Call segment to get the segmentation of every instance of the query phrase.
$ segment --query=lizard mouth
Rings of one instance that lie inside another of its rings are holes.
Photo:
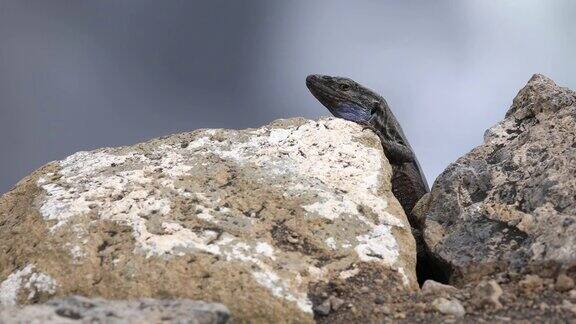
[[[335,91],[330,88],[323,83],[320,77],[313,75],[311,75],[306,78],[306,83],[307,87],[315,98],[319,100],[323,105],[331,111],[342,103],[348,101],[341,96]]]
[[[341,118],[364,125],[368,125],[371,121],[373,117],[364,109],[360,109],[361,105],[340,92],[327,85],[322,76],[315,75],[311,75],[306,78],[306,85],[315,98],[331,112],[336,117]]]

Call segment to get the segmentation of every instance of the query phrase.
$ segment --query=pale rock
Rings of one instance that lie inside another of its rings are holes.
[[[465,309],[459,301],[455,299],[448,299],[441,297],[433,300],[432,305],[436,310],[445,315],[451,315],[457,317],[463,317],[466,313]]]
[[[430,295],[445,295],[449,296],[454,294],[458,292],[457,288],[453,286],[440,283],[433,280],[426,280],[422,286],[421,291],[423,294]]]
[[[313,294],[328,292],[331,281],[349,283],[352,292],[355,278],[370,272],[370,279],[386,278],[386,285],[367,282],[378,294],[390,293],[390,287],[409,291],[417,289],[415,270],[416,248],[405,214],[391,191],[391,167],[383,153],[379,138],[359,125],[339,119],[327,118],[314,121],[298,118],[277,121],[257,129],[238,130],[208,129],[168,136],[130,146],[77,153],[41,168],[19,182],[14,189],[0,198],[0,234],[0,293],[0,301],[6,304],[42,302],[53,296],[66,296],[72,293],[114,299],[132,299],[144,297],[175,297],[223,302],[239,321],[275,322],[288,317],[299,322],[313,322]],[[359,305],[372,303],[368,300],[361,300]]]
[[[555,284],[555,289],[561,292],[569,291],[573,289],[575,285],[574,279],[573,279],[565,274],[560,274],[557,278]]]
[[[488,308],[495,309],[501,309],[503,306],[500,301],[503,291],[499,284],[494,280],[490,280],[487,282],[481,282],[476,288],[474,292],[477,304]]]
[[[523,289],[524,292],[529,293],[538,292],[542,290],[543,289],[544,281],[537,275],[527,275],[519,282],[519,286]]]

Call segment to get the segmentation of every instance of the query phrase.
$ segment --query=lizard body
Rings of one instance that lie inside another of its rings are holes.
[[[414,206],[425,193],[430,191],[424,175],[413,151],[401,127],[384,98],[373,91],[348,78],[335,77],[319,75],[311,75],[306,78],[306,84],[311,92],[334,116],[358,123],[372,130],[379,136],[386,156],[392,166],[393,171],[392,180],[392,191],[402,206],[412,227],[419,231],[423,226],[412,213]]]

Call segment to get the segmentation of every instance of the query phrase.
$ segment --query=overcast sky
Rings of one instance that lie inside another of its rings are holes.
[[[55,1],[0,0],[0,193],[9,190],[18,180],[49,161],[62,159],[76,151],[137,143],[154,137],[201,128],[236,128],[257,127],[275,119],[300,116],[315,118],[329,113],[308,93],[304,81],[307,74],[314,73],[348,76],[374,89],[387,99],[416,152],[430,183],[449,164],[482,142],[484,130],[502,119],[513,98],[533,73],[543,73],[562,85],[576,89],[576,0],[549,0],[357,1],[334,0],[250,1],[219,1],[85,0]]]

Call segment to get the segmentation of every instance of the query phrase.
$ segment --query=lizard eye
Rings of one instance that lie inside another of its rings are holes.
[[[340,90],[344,91],[348,91],[350,88],[351,87],[347,84],[343,83],[344,84],[340,84]]]

